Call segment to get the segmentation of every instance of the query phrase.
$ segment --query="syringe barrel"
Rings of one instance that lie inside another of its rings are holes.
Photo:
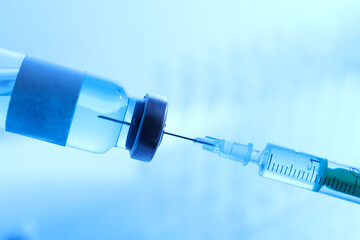
[[[325,159],[312,155],[281,147],[276,145],[268,144],[262,154],[259,163],[259,175],[268,178],[310,190],[316,192],[322,193],[357,203],[360,203],[360,170],[357,168],[347,166],[329,161]]]

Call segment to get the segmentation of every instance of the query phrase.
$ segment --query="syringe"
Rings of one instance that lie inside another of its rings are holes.
[[[241,163],[245,166],[250,162],[259,166],[259,175],[265,177],[316,192],[322,193],[360,204],[360,169],[332,162],[322,158],[272,144],[268,144],[263,151],[254,150],[251,142],[247,145],[220,139],[210,137],[200,138],[190,138],[164,131],[163,134],[165,134],[194,142],[202,145],[203,149],[217,154],[221,157],[230,159]],[[121,124],[130,125],[135,124],[100,115],[97,117],[113,122]]]
[[[170,133],[164,132],[166,134],[186,139],[202,145],[203,149],[217,154],[221,157],[230,159],[241,163],[245,166],[250,162],[259,165],[259,175],[265,177],[316,192],[322,193],[360,204],[360,172],[359,168],[351,167],[329,161],[323,158],[271,144],[267,144],[266,148],[262,151],[253,150],[253,145],[250,143],[246,145],[230,141],[217,139],[212,137],[198,138],[193,139]]]

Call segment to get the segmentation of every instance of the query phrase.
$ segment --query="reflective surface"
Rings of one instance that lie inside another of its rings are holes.
[[[110,149],[116,145],[121,130],[123,125],[99,118],[98,116],[102,115],[123,121],[127,110],[129,100],[123,88],[105,79],[86,73],[76,107],[69,135],[67,142],[67,146],[69,146],[85,150],[96,153],[102,153]]]

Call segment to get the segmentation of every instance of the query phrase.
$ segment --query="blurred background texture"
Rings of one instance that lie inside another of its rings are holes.
[[[129,96],[142,97],[148,92],[167,96],[169,107],[166,130],[192,137],[208,135],[244,143],[252,142],[255,149],[262,150],[268,142],[310,153],[349,165],[360,166],[360,93],[360,1],[354,0],[251,1],[241,0],[124,1],[62,0],[53,1],[37,0],[0,0],[0,47],[30,55],[113,79],[124,86]],[[127,151],[115,149],[100,155],[54,145],[7,133],[2,130],[0,134],[0,240],[122,239],[358,239],[360,235],[360,207],[355,204],[272,181],[259,177],[256,166],[243,167],[240,163],[225,160],[204,151],[193,143],[165,136],[152,163],[145,163],[130,159]]]

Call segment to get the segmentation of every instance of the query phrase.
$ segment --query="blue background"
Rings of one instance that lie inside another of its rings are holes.
[[[29,1],[10,1],[0,0],[0,46],[6,48],[114,79],[123,85],[130,96],[141,97],[148,92],[165,95],[170,103],[166,130],[192,137],[208,135],[244,143],[253,142],[255,149],[261,150],[269,142],[311,153],[348,165],[360,166],[360,110],[358,106],[360,99],[360,2],[356,0],[298,1],[203,1],[72,1],[68,0],[56,1],[35,0]],[[101,155],[65,148],[7,133],[2,130],[0,140],[0,239],[108,239],[357,239],[360,235],[360,207],[355,204],[258,177],[255,165],[244,167],[238,163],[222,159],[203,151],[195,144],[166,136],[151,164],[130,159],[126,150],[114,149]]]

